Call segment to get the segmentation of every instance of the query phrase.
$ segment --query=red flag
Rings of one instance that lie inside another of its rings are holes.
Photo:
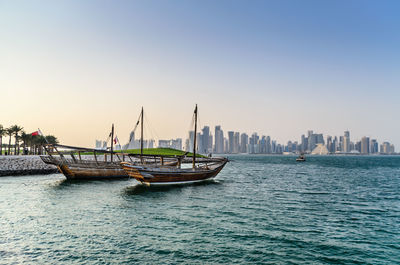
[[[36,131],[30,134],[33,136],[35,136],[39,135],[39,131]]]
[[[118,140],[117,135],[114,139],[114,144],[116,144]]]

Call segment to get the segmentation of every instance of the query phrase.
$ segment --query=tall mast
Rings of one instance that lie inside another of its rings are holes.
[[[143,152],[143,108],[142,106],[141,115],[141,158],[142,160]]]
[[[194,111],[195,119],[194,137],[193,152],[193,168],[195,168],[195,163],[196,151],[197,129],[197,103]]]
[[[114,124],[112,124],[111,137],[111,162],[113,162],[113,151],[114,135]]]

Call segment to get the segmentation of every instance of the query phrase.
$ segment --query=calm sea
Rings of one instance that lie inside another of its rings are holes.
[[[162,187],[147,187],[139,185],[133,180],[109,181],[69,182],[60,174],[38,176],[0,177],[0,264],[106,264],[113,263],[134,264],[263,264],[400,264],[400,157],[309,157],[306,163],[295,163],[295,157],[281,156],[230,156],[232,160],[215,180],[198,185]]]

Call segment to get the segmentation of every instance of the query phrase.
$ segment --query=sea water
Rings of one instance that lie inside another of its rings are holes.
[[[304,163],[296,162],[293,156],[238,156],[230,156],[231,161],[214,180],[194,185],[149,187],[138,184],[135,180],[70,182],[62,174],[0,178],[0,264],[155,264],[400,264],[400,156],[309,156]]]

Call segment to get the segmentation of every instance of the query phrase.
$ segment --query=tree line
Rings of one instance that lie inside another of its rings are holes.
[[[0,155],[12,155],[10,154],[19,155],[21,154],[25,155],[29,155],[44,154],[44,147],[47,143],[52,144],[57,144],[58,140],[55,136],[51,135],[44,136],[40,135],[32,135],[32,133],[26,133],[21,126],[13,125],[8,128],[3,127],[0,123]],[[8,143],[3,143],[3,136],[6,141],[9,136]],[[14,139],[14,145],[11,144],[12,138]]]

